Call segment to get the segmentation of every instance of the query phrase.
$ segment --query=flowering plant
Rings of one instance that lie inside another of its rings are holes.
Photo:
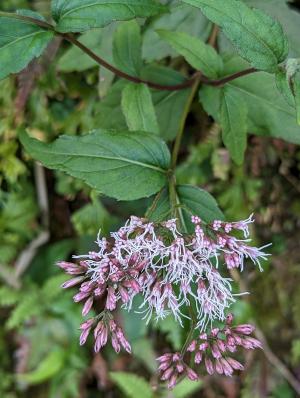
[[[95,251],[89,251],[93,242],[82,244],[71,261],[65,261],[70,253],[62,253],[58,266],[73,277],[62,284],[63,288],[77,289],[73,301],[82,303],[84,320],[75,322],[80,330],[80,346],[84,345],[93,333],[95,357],[101,359],[100,350],[111,345],[115,353],[134,351],[119,312],[139,315],[142,325],[156,325],[172,319],[182,329],[181,347],[154,347],[160,353],[157,362],[160,378],[172,389],[182,379],[198,380],[204,372],[230,376],[244,367],[235,356],[238,347],[250,350],[263,347],[253,326],[241,320],[234,314],[238,298],[249,293],[236,285],[240,273],[251,268],[261,272],[270,253],[266,245],[256,247],[252,237],[253,214],[244,220],[236,221],[255,209],[254,199],[250,201],[242,212],[238,212],[236,202],[245,202],[262,186],[242,178],[244,160],[255,149],[247,135],[275,137],[296,144],[300,144],[300,63],[292,35],[273,14],[280,15],[271,0],[262,4],[252,0],[49,0],[49,11],[40,13],[40,8],[10,12],[5,0],[4,11],[0,13],[0,80],[17,73],[19,94],[16,100],[16,117],[1,128],[9,139],[15,130],[23,150],[18,152],[18,144],[0,149],[6,159],[0,165],[9,169],[3,181],[5,186],[12,180],[10,165],[14,164],[19,174],[26,174],[18,158],[30,162],[33,158],[40,214],[35,224],[42,227],[42,238],[32,245],[28,264],[19,261],[13,286],[20,288],[20,277],[42,244],[52,242],[52,225],[47,198],[47,186],[68,203],[63,210],[62,225],[69,227],[69,232],[57,238],[74,236],[74,228],[79,235],[96,235],[101,218],[109,219],[102,234],[97,234]],[[29,114],[25,114],[27,99],[38,81],[40,85]],[[5,230],[5,246],[18,241],[10,225]],[[66,358],[59,349],[50,360],[63,364]],[[275,6],[296,17],[283,1]],[[46,89],[42,78],[45,74],[50,82]],[[27,240],[27,219],[22,225]],[[24,312],[37,300],[32,298]],[[212,194],[217,196],[225,216]],[[44,292],[39,286],[35,297]],[[292,178],[292,185],[299,188]]]

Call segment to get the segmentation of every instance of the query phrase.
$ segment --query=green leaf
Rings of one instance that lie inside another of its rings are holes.
[[[56,349],[52,351],[41,361],[36,369],[31,372],[25,374],[21,374],[17,376],[20,382],[24,382],[31,385],[34,385],[42,383],[50,379],[59,372],[63,368],[65,360],[65,351]]]
[[[241,1],[237,0],[213,0],[183,0],[184,2],[199,8],[209,19],[220,26],[227,37],[231,40],[238,50],[240,54],[256,68],[272,72],[276,70],[279,63],[285,60],[288,53],[288,44],[281,25],[276,21],[262,11],[257,9],[251,9]]]
[[[103,27],[114,21],[118,20],[121,21],[133,19],[137,17],[149,17],[157,14],[166,11],[166,7],[153,0],[52,0],[52,13],[53,17],[57,22],[56,30],[63,33],[70,32],[82,32],[94,28]]]
[[[297,122],[300,127],[300,72],[297,72],[294,77],[292,81],[294,98],[295,98],[295,102],[297,118]]]
[[[58,69],[63,72],[71,72],[76,71],[78,72],[87,70],[98,65],[99,64],[81,50],[75,46],[71,46],[60,58],[57,63]],[[102,45],[102,29],[95,29],[85,33],[78,38],[78,42],[79,41],[99,56],[103,56]]]
[[[288,81],[285,71],[279,70],[276,74],[275,76],[276,80],[276,85],[279,91],[283,96],[286,100],[289,105],[293,107],[294,105],[295,104],[293,95],[290,87]]]
[[[176,189],[177,191],[177,201],[181,215],[181,221],[187,229],[192,230],[193,226],[190,220],[192,215],[198,215],[205,222],[210,222],[214,220],[221,220],[225,218],[216,201],[210,193],[198,187],[190,185],[178,185]],[[157,195],[158,197],[154,211],[148,212],[149,218],[154,221],[162,221],[169,217],[170,213],[170,207],[169,194],[167,188]]]
[[[186,88],[188,89],[174,91],[152,90],[152,97],[160,129],[161,135],[165,140],[171,140],[175,138],[178,132],[178,127],[184,111],[184,107],[190,94],[191,88]],[[152,81],[159,84],[174,85],[183,83],[185,79],[181,74],[169,68],[156,65],[150,65],[143,69],[142,78]]]
[[[143,35],[143,59],[149,62],[157,61],[168,56],[172,57],[176,55],[175,51],[164,41],[157,34],[157,29],[163,29],[173,31],[183,32],[202,39],[204,42],[208,39],[211,29],[211,22],[198,10],[186,4],[176,2],[172,2],[170,6],[170,12],[160,16],[151,21],[151,23],[146,25]]]
[[[295,110],[289,106],[283,97],[279,94],[277,90],[274,76],[264,72],[257,72],[257,73],[234,80],[226,85],[232,87],[243,99],[247,105],[248,113],[248,131],[254,134],[274,137],[283,139],[296,144],[300,144],[300,129],[295,120]],[[200,100],[204,107],[207,113],[211,115],[217,121],[219,121],[219,113],[221,97],[221,90],[203,85],[200,90]],[[236,72],[244,68],[246,64],[239,58],[235,57],[228,60],[225,64],[224,75],[231,74]]]
[[[111,372],[110,377],[128,398],[141,398],[139,397],[148,398],[152,398],[153,396],[152,390],[149,384],[142,378],[131,373],[121,372]]]
[[[18,15],[2,13],[0,13],[0,57],[1,61],[0,74],[0,80],[12,73],[17,73],[24,69],[32,59],[40,56],[55,34],[32,23],[18,18]]]
[[[222,58],[218,55],[214,48],[200,40],[196,38],[185,33],[177,32],[172,32],[164,30],[158,30],[157,32],[159,36],[171,45],[179,54],[183,56],[190,65],[194,68],[203,72],[205,76],[212,78],[217,78],[222,71],[223,66],[223,62]]]
[[[125,116],[128,127],[131,131],[143,131],[152,132],[159,135],[159,128],[156,117],[155,111],[152,100],[150,91],[148,87],[144,84],[128,84],[123,91],[122,96],[122,110]]]
[[[175,387],[172,391],[172,394],[174,398],[187,398],[193,394],[194,394],[202,387],[203,383],[202,381],[191,381],[187,378],[183,380],[178,384]]]
[[[247,145],[247,107],[242,97],[233,89],[229,86],[225,86],[222,92],[220,114],[220,119],[222,130],[222,135],[223,141],[230,153],[232,159],[239,165],[243,164],[244,155]]]
[[[44,164],[48,168],[61,170],[74,177],[81,179],[100,192],[120,200],[132,200],[149,196],[160,190],[167,182],[166,171],[169,167],[170,155],[167,147],[163,141],[151,133],[139,132],[123,132],[96,130],[84,136],[62,136],[50,145],[29,137],[24,131],[20,135],[20,140],[30,155]]]
[[[118,68],[127,73],[134,76],[139,76],[142,66],[142,58],[141,51],[142,41],[140,27],[138,23],[134,20],[132,21],[124,22],[119,26],[115,32],[113,44],[113,56],[114,62]]]

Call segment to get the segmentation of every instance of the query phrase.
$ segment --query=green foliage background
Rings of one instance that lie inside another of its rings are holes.
[[[126,129],[126,117],[139,122],[139,115],[122,113],[127,101],[148,101],[149,92],[114,78],[112,73],[102,68],[76,48],[55,39],[42,57],[17,76],[0,81],[0,322],[0,397],[6,398],[149,397],[238,397],[297,397],[275,364],[269,363],[263,353],[256,353],[247,359],[248,366],[242,377],[230,380],[215,377],[193,384],[184,381],[171,393],[161,390],[154,393],[149,386],[155,384],[155,358],[162,347],[179,348],[186,332],[171,320],[151,325],[149,331],[136,314],[120,314],[129,338],[133,343],[134,357],[123,355],[118,357],[109,349],[94,356],[91,343],[79,348],[78,339],[81,319],[80,306],[72,303],[72,292],[62,291],[59,286],[65,279],[54,265],[56,261],[70,258],[70,254],[90,251],[99,228],[105,234],[121,225],[130,214],[143,215],[151,202],[151,198],[127,202],[107,198],[78,180],[59,171],[44,170],[27,155],[18,141],[18,127],[29,126],[31,135],[43,141],[52,141],[62,133],[74,138],[97,127]],[[300,256],[299,252],[300,232],[300,150],[296,144],[300,142],[300,130],[294,121],[295,115],[274,89],[274,78],[265,71],[229,84],[226,99],[235,108],[239,102],[234,93],[239,92],[248,108],[248,145],[243,166],[238,166],[232,161],[221,140],[218,116],[219,90],[208,86],[200,88],[200,102],[195,101],[189,116],[177,176],[182,195],[189,195],[183,185],[191,184],[204,188],[215,197],[227,219],[235,220],[244,218],[254,211],[257,222],[254,231],[257,245],[272,241],[272,257],[262,274],[250,267],[241,276],[242,282],[248,286],[252,296],[237,304],[234,310],[240,322],[255,321],[264,334],[272,351],[296,376],[300,378]],[[131,21],[125,36],[123,23],[114,23],[104,28],[83,33],[80,40],[108,61],[115,60],[120,68],[133,75],[141,73],[147,78],[159,75],[163,83],[176,84],[182,82],[182,76],[169,68],[180,70],[183,74],[189,71],[187,64],[163,38],[167,29],[194,35],[206,40],[212,27],[209,21],[198,11],[174,1],[172,13],[153,18],[142,32],[143,65],[134,63],[122,66],[122,40],[131,40],[140,25]],[[143,127],[169,141],[174,138],[188,89],[176,93],[154,92],[152,98],[158,124],[150,111]],[[284,0],[246,0],[248,4],[261,8],[281,21],[289,38],[291,56],[300,57],[300,17],[296,2],[291,5]],[[12,11],[18,8],[30,8],[49,16],[49,1],[2,0],[1,10]],[[228,74],[240,69],[246,64],[238,57],[228,57],[232,47],[221,33],[218,42]],[[41,172],[46,182],[49,210],[43,208],[38,197]],[[20,255],[35,253],[21,279],[14,272],[16,266],[24,261]],[[35,252],[30,245],[46,229],[48,233],[42,246]],[[117,186],[114,196],[120,199],[137,198],[138,183],[130,192],[119,197]],[[133,122],[130,130],[144,129]],[[245,137],[235,145],[245,147]],[[232,158],[240,163],[233,149]],[[115,41],[113,54],[112,46],[113,36]],[[239,112],[244,113],[242,103]]]

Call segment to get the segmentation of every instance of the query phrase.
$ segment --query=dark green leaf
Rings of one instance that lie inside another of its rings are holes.
[[[33,58],[40,56],[53,37],[53,32],[44,29],[30,22],[22,20],[17,18],[17,15],[1,14],[0,12],[0,57],[1,61],[0,72],[0,80],[12,73],[17,73],[24,69]]]
[[[50,145],[29,137],[24,131],[19,135],[22,143],[31,156],[43,163],[46,167],[61,170],[73,176],[83,180],[98,191],[112,197],[122,200],[132,200],[149,196],[160,190],[166,183],[166,171],[169,167],[170,155],[167,147],[163,141],[151,133],[137,132],[120,132],[100,130],[96,130],[87,135],[78,137],[74,136],[62,136]]]
[[[114,36],[113,49],[113,56],[114,62],[118,68],[127,73],[134,76],[139,76],[142,66],[142,61],[141,50],[142,40],[141,36],[140,27],[138,23],[135,20],[122,23],[117,29]]]
[[[212,78],[217,78],[222,71],[223,66],[223,62],[221,57],[217,53],[214,48],[200,40],[196,38],[185,33],[177,32],[172,32],[164,30],[158,30],[157,32],[159,36],[171,45],[179,54],[183,56],[190,65],[197,70],[201,70],[205,76]]]
[[[144,131],[151,132],[159,134],[159,129],[157,121],[154,107],[152,101],[151,94],[149,88],[144,84],[128,84],[123,91],[122,96],[122,109],[126,119],[128,127],[131,131]]]
[[[143,59],[149,62],[156,61],[168,56],[173,56],[177,54],[175,52],[166,42],[162,41],[156,32],[157,29],[164,29],[172,31],[184,32],[196,37],[200,38],[204,41],[206,41],[211,31],[211,22],[207,20],[200,10],[195,9],[195,8],[185,4],[176,2],[177,3],[172,2],[170,6],[170,12],[156,18],[148,25],[146,27],[143,36]]]
[[[82,32],[89,29],[103,27],[112,22],[117,20],[121,21],[133,19],[137,17],[149,17],[165,11],[166,7],[153,0],[56,0],[52,1],[52,14],[57,23],[56,29],[61,32]]]
[[[248,131],[258,135],[264,135],[283,139],[289,142],[300,144],[300,129],[296,122],[295,110],[287,104],[285,100],[278,92],[276,85],[274,76],[264,72],[258,72],[258,73],[237,79],[227,84],[236,90],[236,91],[246,103],[248,111]],[[220,98],[221,90],[206,86],[202,86],[200,92],[200,99],[207,113],[213,116],[216,121],[219,121]],[[225,69],[224,74],[230,74],[242,69],[246,66],[239,58],[231,58],[225,65]]]
[[[232,158],[238,165],[242,164],[244,159],[244,154],[247,144],[247,107],[242,97],[230,86],[225,86],[222,92],[221,98],[220,119],[222,130],[222,137],[225,145],[229,151]]]
[[[241,1],[237,0],[213,0],[184,0],[184,2],[199,8],[212,21],[220,26],[225,34],[233,43],[237,48],[240,54],[255,67],[262,70],[275,71],[279,63],[286,59],[288,52],[288,44],[282,28],[280,24],[262,11],[257,9],[251,9]]]

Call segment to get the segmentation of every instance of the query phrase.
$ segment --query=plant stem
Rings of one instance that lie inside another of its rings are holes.
[[[120,70],[106,61],[76,39],[72,34],[57,32],[54,26],[44,21],[27,16],[2,12],[0,12],[0,16],[11,17],[32,23],[45,29],[56,32],[55,33],[79,48],[98,63],[100,65],[109,70],[118,76],[134,83],[143,83],[152,88],[165,91],[176,91],[186,89],[190,87],[194,87],[197,82],[198,85],[201,81],[204,84],[219,87],[231,81],[243,76],[256,72],[258,70],[252,67],[217,80],[211,80],[206,77],[198,70],[191,78],[186,80],[182,83],[175,85],[163,85],[130,75]],[[212,37],[214,41],[217,33],[217,28],[214,26]]]

